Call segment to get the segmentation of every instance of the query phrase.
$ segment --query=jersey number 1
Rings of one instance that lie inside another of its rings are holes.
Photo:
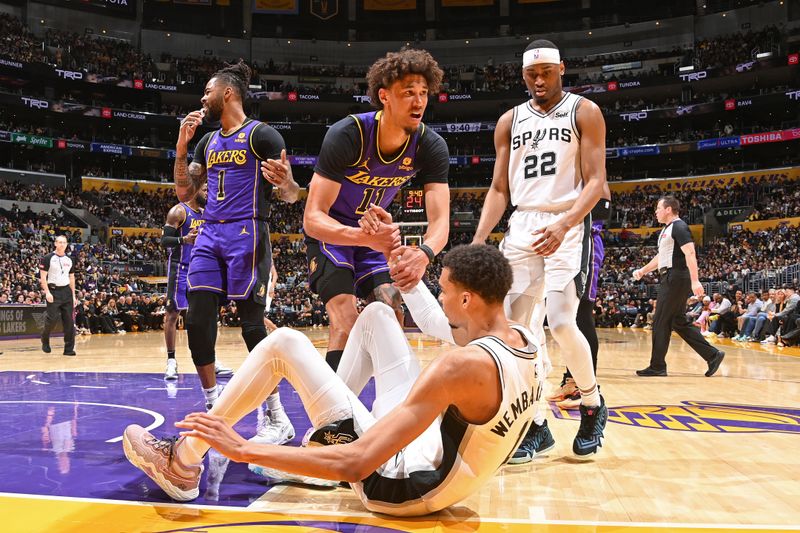
[[[544,152],[540,157],[535,154],[530,155],[525,158],[525,162],[524,175],[525,179],[530,179],[547,176],[554,175],[556,174],[556,156],[555,152]]]
[[[364,197],[355,212],[357,214],[364,214],[371,204],[380,205],[385,192],[385,188],[366,188],[364,191]]]
[[[224,184],[225,172],[223,169],[218,172],[218,182],[217,201],[223,201],[225,198]]]

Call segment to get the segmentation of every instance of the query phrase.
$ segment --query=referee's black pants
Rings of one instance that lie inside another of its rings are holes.
[[[70,286],[59,287],[51,288],[50,292],[53,296],[54,301],[47,304],[44,327],[41,338],[42,345],[49,345],[49,340],[50,334],[56,322],[60,318],[63,326],[64,338],[64,350],[65,352],[74,350],[75,341],[73,311],[74,307],[72,293]]]
[[[691,292],[691,282],[688,271],[684,273],[669,270],[662,278],[657,297],[657,302],[652,329],[652,346],[650,368],[657,370],[666,370],[666,355],[669,347],[672,330],[676,332],[707,362],[716,355],[717,349],[708,343],[699,330],[686,316],[687,299]]]

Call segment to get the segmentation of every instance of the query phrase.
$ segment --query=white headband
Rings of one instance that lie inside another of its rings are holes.
[[[523,55],[523,68],[526,68],[532,65],[545,63],[552,64],[559,64],[561,60],[559,50],[552,48],[533,48],[535,49],[526,50]]]

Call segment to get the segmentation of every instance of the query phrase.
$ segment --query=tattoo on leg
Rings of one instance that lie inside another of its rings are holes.
[[[390,284],[386,283],[375,287],[368,299],[368,303],[375,301],[382,302],[388,305],[397,311],[402,309],[402,298],[399,291]]]

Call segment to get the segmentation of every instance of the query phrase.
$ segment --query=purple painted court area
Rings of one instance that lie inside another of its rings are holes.
[[[127,374],[52,372],[0,372],[0,420],[6,430],[0,437],[0,492],[41,495],[159,502],[170,501],[163,491],[126,460],[120,440],[125,426],[135,423],[147,427],[163,418],[163,423],[151,430],[158,438],[176,435],[174,423],[190,412],[203,410],[204,401],[196,374],[181,374],[178,381],[170,383],[164,381],[161,374]],[[271,488],[270,481],[250,473],[245,464],[233,463],[212,450],[206,457],[198,504],[238,506],[247,506]],[[282,401],[296,429],[296,436],[292,445],[298,445],[310,424],[297,393],[283,380],[280,387]],[[255,411],[243,419],[235,428],[247,438],[255,433],[258,415]],[[371,381],[361,396],[369,408],[374,398],[374,387]]]

